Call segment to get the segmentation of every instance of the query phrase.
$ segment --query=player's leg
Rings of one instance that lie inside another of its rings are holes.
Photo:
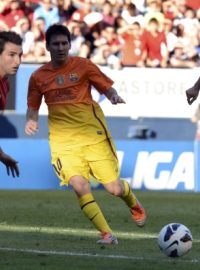
[[[116,157],[116,152],[115,147],[111,139],[108,141],[104,141],[96,145],[93,145],[88,155],[91,159],[93,158],[92,162],[90,162],[90,166],[94,176],[100,183],[104,185],[105,189],[110,193],[121,198],[126,204],[129,208],[132,214],[132,217],[136,224],[141,227],[145,225],[146,217],[145,211],[137,199],[130,187],[127,181],[119,180],[119,174],[120,174],[118,161]]]
[[[100,208],[96,202],[91,192],[90,186],[88,180],[81,176],[74,176],[70,178],[69,183],[73,188],[78,198],[81,209],[85,215],[93,224],[97,230],[101,232],[102,239],[99,240],[98,243],[105,244],[116,244],[118,243],[116,237],[112,235],[112,231],[107,222]]]
[[[104,184],[105,189],[110,193],[113,195],[120,197],[126,204],[129,208],[132,214],[132,218],[139,227],[143,227],[145,225],[146,219],[146,214],[144,209],[140,203],[131,189],[127,181],[118,179],[116,180],[106,184]]]
[[[103,243],[101,238],[100,240],[102,244],[118,244],[116,237],[112,235],[112,231],[107,222],[100,208],[96,202],[91,192],[90,185],[87,179],[89,178],[89,168],[86,163],[81,160],[83,159],[79,157],[79,152],[74,150],[74,151],[65,152],[59,159],[56,154],[53,156],[52,161],[53,166],[57,175],[61,180],[61,185],[71,185],[77,196],[81,209],[85,215],[92,223],[95,227],[103,236]]]

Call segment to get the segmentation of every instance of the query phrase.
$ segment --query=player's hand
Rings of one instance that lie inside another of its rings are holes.
[[[38,133],[38,122],[34,120],[29,120],[26,122],[25,129],[25,133],[28,135],[34,135],[37,131]]]
[[[112,104],[125,103],[126,103],[118,94],[114,93],[110,98],[111,99],[109,99]]]
[[[19,177],[19,169],[17,164],[18,162],[8,155],[6,154],[1,150],[0,151],[0,161],[6,166],[7,174],[10,175],[10,172],[14,178],[16,176]]]
[[[191,89],[190,87],[187,91],[186,89],[186,95],[188,104],[190,105],[197,99],[199,92],[198,90],[193,87]]]

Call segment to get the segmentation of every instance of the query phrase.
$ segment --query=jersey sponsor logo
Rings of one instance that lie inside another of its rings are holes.
[[[73,82],[77,82],[79,79],[79,77],[77,73],[73,73],[69,74],[69,80]]]
[[[76,98],[73,94],[73,90],[69,89],[58,89],[60,90],[56,90],[46,93],[45,97],[47,105],[49,103],[51,103],[60,101],[71,100],[72,100]]]

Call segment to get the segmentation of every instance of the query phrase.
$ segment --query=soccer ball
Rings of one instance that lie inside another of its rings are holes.
[[[161,251],[166,255],[170,257],[179,257],[184,255],[190,251],[192,247],[192,235],[190,231],[185,225],[177,223],[171,223],[169,224],[164,226],[161,230],[158,237],[158,244]]]

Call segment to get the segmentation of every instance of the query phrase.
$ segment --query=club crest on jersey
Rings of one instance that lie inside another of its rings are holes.
[[[70,73],[72,74],[69,74],[69,80],[74,82],[78,81],[79,77],[78,74],[74,73]]]
[[[59,85],[63,85],[64,83],[64,77],[62,75],[58,75],[56,78],[56,83]]]

